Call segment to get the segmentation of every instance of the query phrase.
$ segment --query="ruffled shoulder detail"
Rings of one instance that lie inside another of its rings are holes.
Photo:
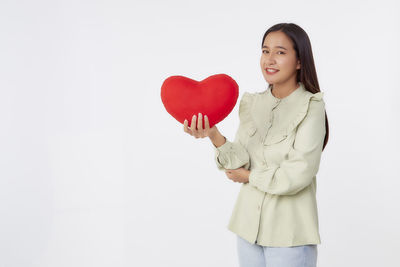
[[[312,94],[311,92],[310,100],[319,100],[317,101],[323,100],[324,92],[319,92]]]
[[[244,125],[246,128],[247,133],[251,136],[252,134],[253,136],[257,129],[255,126],[253,119],[251,115],[251,110],[255,98],[255,94],[253,93],[245,92],[242,97],[239,107],[239,112],[240,124]]]
[[[300,108],[297,114],[293,120],[289,123],[287,127],[284,128],[279,132],[272,135],[269,135],[265,138],[264,143],[265,145],[269,145],[277,143],[285,139],[301,122],[305,117],[308,111],[310,101],[322,101],[323,99],[323,92],[319,92],[314,94],[310,92],[307,91],[305,95],[301,101],[303,102],[300,106]]]

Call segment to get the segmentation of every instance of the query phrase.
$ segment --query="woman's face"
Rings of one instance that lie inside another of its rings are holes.
[[[262,49],[262,55],[260,60],[260,64],[264,78],[270,84],[284,84],[289,81],[293,79],[293,83],[296,83],[296,75],[297,69],[300,69],[300,61],[296,57],[296,52],[293,48],[293,44],[290,38],[288,38],[283,32],[277,31],[279,32],[272,32],[267,35],[264,41]],[[273,73],[267,71],[268,67],[279,71]]]

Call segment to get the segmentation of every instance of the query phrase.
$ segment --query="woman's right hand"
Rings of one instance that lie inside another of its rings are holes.
[[[206,114],[204,117],[205,126],[203,129],[202,122],[202,115],[203,114],[199,113],[197,123],[196,122],[196,115],[193,115],[191,123],[191,127],[188,127],[188,122],[185,118],[184,125],[184,131],[189,134],[195,137],[196,138],[213,137],[218,131],[216,125],[210,128],[208,118]],[[197,129],[196,127],[197,124]]]

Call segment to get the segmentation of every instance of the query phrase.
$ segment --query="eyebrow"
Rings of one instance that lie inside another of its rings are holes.
[[[275,48],[280,48],[286,50],[287,50],[285,47],[281,46],[275,46]],[[268,48],[268,46],[264,45],[263,44],[262,48]]]

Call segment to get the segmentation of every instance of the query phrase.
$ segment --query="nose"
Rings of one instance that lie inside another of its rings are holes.
[[[271,53],[270,53],[266,55],[265,58],[265,62],[267,65],[268,66],[275,64],[275,56]]]

